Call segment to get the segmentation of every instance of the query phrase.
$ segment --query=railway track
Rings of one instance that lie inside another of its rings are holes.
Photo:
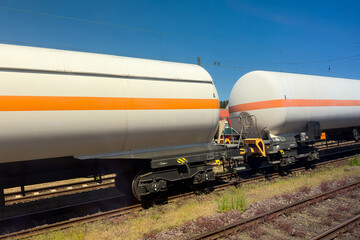
[[[106,176],[101,179],[101,184],[97,181],[92,180],[82,181],[72,183],[60,184],[55,186],[47,187],[43,187],[35,188],[27,190],[12,192],[8,192],[4,194],[5,200],[5,204],[9,205],[22,202],[32,201],[44,198],[48,198],[63,195],[77,193],[75,192],[87,191],[114,186],[114,182],[115,176]]]
[[[340,147],[349,146],[356,144],[357,143],[353,140],[349,140],[351,141],[336,141],[322,142],[319,144],[314,144],[313,146],[317,148],[319,150],[329,149],[336,148]]]
[[[45,225],[14,232],[8,234],[0,235],[0,239],[10,238],[17,239],[26,238],[35,235],[41,234],[50,231],[62,229],[70,227],[76,223],[84,223],[99,220],[110,217],[119,216],[133,212],[142,210],[142,206],[139,204],[117,209],[94,213],[90,215],[70,219]],[[53,209],[11,218],[0,220],[0,226],[10,225],[16,222],[26,222],[31,221],[32,218],[46,218],[46,216],[56,215],[64,211],[69,212],[75,211],[75,209],[84,208],[82,209],[96,208],[97,205],[106,205],[113,201],[119,201],[122,196],[94,201]],[[255,181],[269,180],[274,179],[280,176],[277,172],[269,174],[257,176],[251,178],[231,181],[220,185],[214,186],[214,191],[222,191],[229,187],[243,184]],[[316,164],[315,167],[321,167],[333,164],[337,164],[342,161],[346,161],[350,157],[344,157]],[[196,192],[190,192],[170,197],[166,200],[169,202],[193,196]],[[306,167],[303,167],[291,170],[293,173],[306,171]]]
[[[321,200],[324,200],[329,198],[340,193],[356,188],[360,187],[360,180],[359,182],[353,183],[334,190],[329,191],[294,203],[257,216],[247,219],[241,220],[206,233],[191,238],[192,240],[207,239],[217,239],[223,237],[227,237],[235,234],[241,230],[248,227],[253,224],[261,222],[264,222],[267,217],[271,215],[280,215],[294,210],[303,207],[303,206],[312,204]],[[323,239],[322,237],[318,239]],[[340,227],[336,228],[339,229]]]
[[[354,217],[332,228],[318,235],[311,239],[312,240],[328,240],[336,238],[336,237],[345,232],[349,230],[350,227],[351,229],[354,225],[359,223],[360,221],[360,215],[358,215]]]
[[[47,187],[49,186],[30,189],[25,191],[25,187],[21,191],[11,192],[5,192],[5,205],[10,205],[12,204],[38,200],[38,199],[55,197],[57,196],[71,194],[84,191],[90,191],[102,188],[110,187],[114,186],[114,182],[115,176],[104,176],[101,180],[101,184],[94,180],[81,181],[72,183],[60,184],[55,186]],[[350,147],[356,145],[354,141],[348,141],[344,142],[331,142],[327,144],[322,143],[321,145],[317,146],[323,152],[327,151],[331,151],[337,148],[343,148]],[[325,153],[320,156],[323,157],[334,154],[332,153],[327,154]],[[225,178],[233,174],[224,174],[221,178]],[[349,150],[339,151],[337,153],[349,152]]]
[[[71,226],[76,223],[82,223],[89,222],[101,219],[105,217],[109,217],[122,215],[142,209],[141,204],[136,204],[138,205],[134,205],[104,212],[100,212],[85,216],[66,220],[36,227],[8,234],[0,235],[0,239],[5,239],[9,238],[16,239],[26,238],[31,236],[36,235],[52,230],[63,229]],[[65,211],[72,211],[79,207],[84,208],[89,208],[101,203],[102,204],[106,204],[107,202],[120,200],[122,196],[117,196],[106,199],[96,200],[64,207],[39,212],[11,218],[1,220],[0,227],[9,224],[21,221],[30,221],[34,216],[42,218],[43,217],[59,213],[63,213]]]

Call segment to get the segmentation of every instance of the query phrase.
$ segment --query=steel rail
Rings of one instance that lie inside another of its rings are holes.
[[[25,195],[24,197],[23,192],[19,191],[15,192],[7,193],[4,194],[5,198],[5,204],[8,205],[20,202],[36,200],[42,198],[51,197],[63,194],[63,195],[81,191],[84,190],[88,191],[92,189],[95,189],[107,187],[114,185],[114,182],[106,182],[112,180],[116,177],[106,177],[101,180],[105,183],[98,184],[95,180],[80,181],[72,183],[68,183],[54,186],[38,188],[31,189],[24,191]],[[37,192],[44,192],[37,195],[30,195],[26,196],[28,194]],[[82,186],[87,184],[94,184],[89,186]],[[23,197],[18,198],[15,196],[22,195]],[[63,190],[57,190],[62,188]],[[63,188],[68,188],[64,189]]]
[[[90,215],[56,223],[37,227],[16,232],[4,235],[0,235],[0,239],[8,238],[9,237],[17,239],[31,236],[40,234],[48,231],[62,229],[67,228],[76,223],[85,222],[91,222],[100,219],[108,217],[120,216],[124,214],[142,209],[140,204],[127,207]],[[228,187],[255,181],[273,179],[280,176],[279,173],[274,173],[270,174],[267,174],[246,179],[237,179],[234,181],[219,185],[213,187],[215,191],[222,191]],[[316,167],[324,166],[334,164],[338,162],[345,161],[353,156],[344,157],[315,164]],[[189,197],[195,194],[195,191],[169,197],[166,199],[170,202],[175,200]],[[306,171],[306,167],[301,167],[296,169],[292,169],[293,173],[298,172]],[[330,155],[335,155],[339,153],[331,153]],[[353,149],[349,151],[355,151],[358,149]],[[236,173],[232,176],[237,176],[238,174]],[[77,205],[81,206],[81,203]],[[348,152],[349,150],[344,151]],[[322,155],[325,156],[326,154]]]
[[[134,205],[104,212],[100,212],[82,217],[71,219],[68,220],[40,226],[8,234],[0,235],[0,239],[4,239],[9,238],[16,239],[29,237],[36,234],[37,235],[46,232],[50,230],[61,229],[69,227],[75,223],[89,222],[106,217],[116,216],[142,209],[141,204],[136,204],[138,205]],[[93,205],[102,202],[115,200],[124,196],[119,195],[119,196],[112,197],[104,199],[92,201],[76,204],[66,206],[37,212],[35,214],[50,214],[56,211],[59,212],[64,211],[68,209],[73,208]],[[7,221],[11,221],[15,222],[21,219],[29,217],[33,217],[34,212],[30,214],[25,214],[21,216],[12,217],[4,219],[1,219],[1,222]]]
[[[229,234],[233,234],[237,232],[247,226],[256,222],[264,221],[267,216],[274,214],[279,215],[288,211],[296,209],[305,205],[308,205],[318,201],[327,199],[336,194],[353,189],[360,186],[360,181],[348,185],[314,196],[308,198],[280,208],[265,213],[254,217],[238,221],[214,230],[196,236],[192,238],[192,240],[205,239],[216,239],[222,237]]]
[[[110,187],[114,185],[114,183],[103,183],[100,185],[96,185],[95,186],[96,181],[92,180],[85,181],[81,181],[73,183],[69,183],[55,186],[31,189],[26,191],[25,190],[25,196],[21,197],[15,197],[23,194],[24,192],[19,191],[11,193],[4,193],[5,199],[5,204],[8,205],[21,202],[28,201],[32,201],[44,198],[54,197],[55,196],[69,194],[84,191],[89,191],[93,189],[97,189],[101,188]],[[322,149],[319,151],[324,151],[334,149],[332,146],[336,146],[338,148],[344,147],[348,147],[357,144],[352,141],[347,141],[339,145],[335,143],[331,143],[328,148]],[[356,151],[358,149],[347,149],[349,150],[339,151],[335,153],[322,154],[321,157],[352,151]],[[67,188],[81,185],[85,184],[94,184],[94,185],[70,189],[58,190],[57,189]],[[231,177],[237,175],[233,173],[227,173],[217,177],[220,178]],[[116,179],[112,176],[108,177],[102,178],[102,181],[106,181]],[[27,196],[26,195],[30,193],[34,193],[37,192],[45,192],[40,194]],[[319,146],[325,146],[324,144]]]
[[[70,189],[58,190],[54,192],[48,192],[41,194],[37,195],[27,196],[20,198],[7,199],[5,202],[7,206],[8,205],[16,203],[28,201],[32,201],[40,199],[52,197],[69,194],[88,191],[103,188],[114,186],[114,185],[113,181],[109,183],[104,183],[100,185],[96,185],[83,187],[75,188]]]
[[[105,218],[110,217],[120,216],[129,213],[142,210],[141,204],[137,204],[127,207],[113,210],[105,212],[99,213],[94,214],[69,220],[46,225],[20,231],[4,235],[0,235],[0,239],[10,238],[17,239],[26,238],[32,236],[38,235],[49,231],[58,230],[68,228],[77,223],[86,223],[91,222]],[[253,178],[237,180],[220,185],[214,186],[214,191],[221,191],[226,189],[231,186],[235,186],[241,184],[243,184],[255,181],[273,179],[280,176],[278,173],[274,173],[266,176],[265,175],[253,177]],[[180,199],[182,199],[193,196],[195,193],[195,191],[169,197],[168,200],[170,202]],[[327,162],[320,163],[321,166],[328,165],[341,161],[345,161],[347,159],[342,158],[340,159],[334,160]],[[303,171],[307,170],[303,167],[298,170]],[[81,204],[78,204],[79,207]]]
[[[344,232],[348,231],[349,228],[360,221],[360,215],[358,215],[354,217],[332,228],[310,239],[313,240],[327,240],[336,238],[338,235]]]

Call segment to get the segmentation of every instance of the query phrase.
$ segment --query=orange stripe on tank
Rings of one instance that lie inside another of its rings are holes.
[[[57,97],[51,96],[0,96],[0,111],[42,111],[75,110],[160,110],[183,109],[219,109],[219,103],[218,99],[180,99],[158,98],[129,98],[107,97],[69,97],[61,96]]]
[[[341,106],[360,106],[360,100],[343,100],[321,99],[279,99],[277,100],[272,100],[255,102],[236,105],[230,107],[229,110],[230,113],[247,111],[265,109],[273,108],[292,107],[318,107]]]

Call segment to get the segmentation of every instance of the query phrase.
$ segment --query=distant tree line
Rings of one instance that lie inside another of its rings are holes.
[[[220,108],[226,108],[226,107],[228,104],[229,100],[223,100],[225,101],[220,101]]]

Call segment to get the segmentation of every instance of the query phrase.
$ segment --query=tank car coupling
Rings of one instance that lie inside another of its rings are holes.
[[[158,181],[153,181],[153,182],[149,184],[149,188],[148,188],[150,193],[155,193],[161,191],[166,191],[167,187],[167,184],[165,180],[160,180]]]
[[[241,157],[242,156],[251,156],[253,152],[252,148],[248,147],[243,147],[239,149]]]
[[[240,149],[240,155],[247,156],[255,156],[264,157],[266,156],[265,145],[262,139],[260,138],[249,138],[243,140],[243,145],[245,145],[241,148]]]

